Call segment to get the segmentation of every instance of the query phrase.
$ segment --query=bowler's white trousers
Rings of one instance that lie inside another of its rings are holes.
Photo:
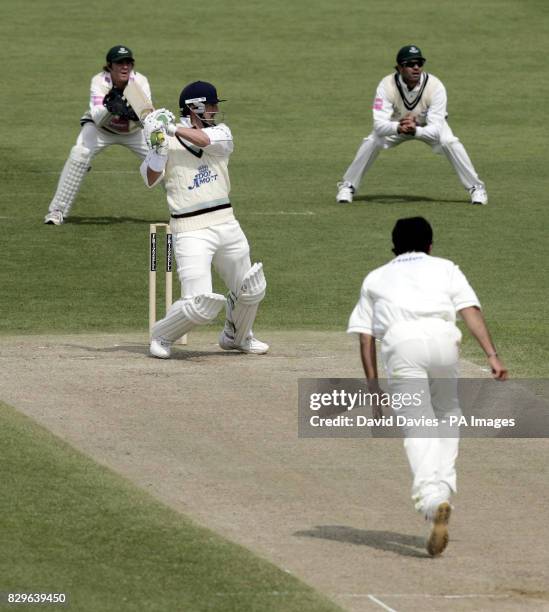
[[[244,277],[251,267],[249,243],[237,220],[233,220],[203,229],[174,234],[174,250],[179,278],[182,286],[182,297],[187,298],[212,292],[212,265],[219,274],[229,290],[238,295]]]
[[[380,137],[374,132],[364,139],[356,154],[354,159],[344,175],[343,180],[350,183],[357,191],[366,171],[371,167],[381,150],[391,148],[407,141],[419,140],[431,146],[434,152],[444,154],[453,167],[465,189],[470,190],[473,186],[480,185],[484,187],[484,183],[480,179],[464,147],[459,140],[453,133],[447,122],[445,120],[437,137],[396,135],[385,137]]]
[[[383,338],[381,356],[388,374],[390,393],[420,393],[423,405],[403,407],[397,412],[408,417],[438,418],[439,422],[451,416],[461,416],[457,394],[457,372],[461,331],[452,323],[434,318],[425,318],[415,321],[398,322],[392,325]],[[417,510],[430,519],[439,503],[449,500],[451,493],[457,491],[455,462],[458,454],[459,439],[456,433],[448,433],[447,426],[441,425],[437,428],[428,427],[424,430],[427,437],[421,437],[421,428],[404,428],[404,445],[413,476],[412,495]]]

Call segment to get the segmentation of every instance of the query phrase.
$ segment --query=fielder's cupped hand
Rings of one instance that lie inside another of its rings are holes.
[[[400,134],[409,135],[415,135],[416,129],[416,118],[411,114],[409,114],[400,120],[399,125],[399,130],[398,130]]]

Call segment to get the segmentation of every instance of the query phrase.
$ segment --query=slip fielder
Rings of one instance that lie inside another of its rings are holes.
[[[338,186],[336,200],[340,203],[351,203],[364,175],[372,165],[381,150],[388,149],[407,141],[418,140],[430,145],[435,153],[443,153],[452,165],[462,184],[469,193],[472,204],[487,204],[488,198],[484,183],[478,176],[464,147],[452,131],[447,122],[447,97],[445,87],[437,77],[423,71],[423,66],[426,61],[420,49],[413,44],[399,49],[396,60],[396,72],[387,76],[379,83],[373,105],[373,118],[374,128],[371,134],[364,140]]]

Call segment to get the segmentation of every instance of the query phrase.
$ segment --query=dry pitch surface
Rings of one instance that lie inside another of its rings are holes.
[[[546,477],[549,443],[545,440],[462,440],[458,469],[460,491],[452,518],[449,547],[441,558],[430,559],[423,548],[427,529],[409,501],[410,475],[400,440],[346,439],[297,439],[297,377],[361,377],[356,340],[341,333],[301,332],[274,332],[260,336],[273,346],[268,356],[247,356],[222,352],[216,345],[216,333],[209,331],[192,334],[188,348],[177,348],[171,361],[149,359],[145,336],[93,335],[1,338],[2,398],[97,461],[115,470],[172,507],[279,565],[325,593],[348,611],[387,610],[549,610],[549,559],[546,534],[549,521],[549,501]],[[463,376],[476,377],[487,375],[478,366],[464,363]]]

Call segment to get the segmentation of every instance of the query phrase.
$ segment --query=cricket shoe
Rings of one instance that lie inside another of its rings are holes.
[[[59,225],[63,224],[64,220],[62,212],[59,210],[53,210],[46,215],[44,219],[44,224]]]
[[[172,343],[161,338],[152,338],[150,345],[150,355],[157,358],[162,359],[169,359],[171,355],[171,345]]]
[[[451,513],[451,505],[446,501],[438,505],[433,515],[432,519],[431,532],[428,539],[426,547],[429,554],[434,557],[439,555],[444,551],[448,544],[449,540],[448,525]]]
[[[340,182],[337,184],[338,190],[336,197],[336,201],[339,203],[350,203],[353,201],[354,187],[349,182],[345,181],[346,182]]]
[[[481,185],[474,185],[469,191],[471,199],[471,203],[474,205],[486,205],[488,201],[488,196],[485,188]]]
[[[248,336],[240,346],[236,344],[233,336],[229,335],[225,330],[221,332],[219,339],[219,346],[224,350],[235,350],[249,354],[265,354],[269,349],[269,345],[259,340],[252,335]]]

